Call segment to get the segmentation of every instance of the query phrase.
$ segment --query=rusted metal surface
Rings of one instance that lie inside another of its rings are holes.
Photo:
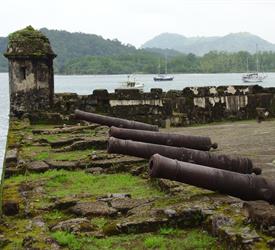
[[[121,139],[131,140],[157,144],[178,147],[182,147],[208,151],[212,148],[217,148],[217,143],[212,143],[210,138],[208,137],[197,136],[193,136],[171,133],[154,132],[146,131],[142,131],[126,129],[123,129],[115,127],[111,127],[109,133],[110,136],[115,137]]]
[[[229,171],[202,166],[170,159],[157,154],[154,154],[149,161],[149,175],[154,178],[163,178],[177,181],[203,188],[213,191],[217,191],[221,193],[226,194],[240,198],[244,200],[265,200],[272,203],[275,203],[275,183],[273,180],[262,177],[263,176],[250,175],[235,173]]]
[[[75,115],[76,119],[84,120],[87,121],[103,125],[109,126],[109,127],[113,126],[131,129],[141,130],[158,131],[158,126],[130,120],[113,117],[96,114],[79,110],[75,110]]]
[[[128,140],[123,140],[112,137],[110,137],[108,141],[108,147],[107,149],[109,153],[114,153],[134,156],[149,159],[152,155],[157,154],[173,159],[176,159],[182,161],[194,163],[212,167],[214,168],[223,169],[231,171],[236,172],[247,174],[254,172],[258,174],[261,172],[258,168],[254,168],[252,161],[249,159],[235,156],[219,155],[211,153],[206,151],[202,151],[191,149],[154,144],[139,142]]]

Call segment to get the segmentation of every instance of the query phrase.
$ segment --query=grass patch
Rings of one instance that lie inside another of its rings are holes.
[[[55,222],[65,218],[67,218],[67,216],[62,212],[58,210],[54,210],[50,211],[44,214],[43,218],[48,221],[55,221]]]
[[[64,134],[53,134],[51,135],[34,135],[34,138],[37,139],[45,139],[49,142],[53,142],[61,140],[64,140],[70,138],[69,136],[65,136]]]
[[[179,233],[178,229],[172,228],[162,228],[159,230],[159,234],[164,235],[177,235]]]
[[[81,249],[82,245],[82,242],[78,240],[77,240],[76,236],[70,233],[61,231],[57,231],[57,232],[52,233],[52,237],[62,246],[67,247],[70,249],[77,250]]]
[[[99,228],[102,229],[108,222],[108,220],[106,218],[102,217],[97,217],[93,218],[91,222],[93,222],[91,223],[95,225]]]
[[[82,160],[88,157],[92,154],[93,150],[92,149],[88,149],[86,150],[81,150],[66,152],[62,152],[58,153],[52,152],[50,153],[49,158],[55,160],[65,160],[69,161],[78,160]]]
[[[212,237],[205,232],[203,232],[199,230],[193,230],[188,232],[185,239],[183,239],[183,241],[176,240],[175,243],[176,248],[174,249],[221,249],[216,247],[216,239]]]
[[[168,249],[178,250],[203,249],[215,250],[226,249],[218,243],[216,238],[214,238],[200,230],[195,230],[185,231],[179,229],[177,235],[163,235],[152,233],[123,235],[115,236],[99,239],[91,237],[77,237],[69,233],[65,232],[56,232],[51,235],[59,242],[59,244],[70,249],[81,249],[86,250],[91,249],[95,250],[102,249],[110,249],[114,250],[131,249],[139,250],[150,249],[159,249],[163,250]]]
[[[69,161],[80,160],[87,158],[91,154],[93,150],[89,149],[85,150],[81,150],[65,152],[53,152],[50,147],[51,146],[24,146],[21,151],[21,155],[24,159],[35,160],[65,160]]]
[[[20,154],[20,156],[25,159],[34,160],[44,160],[48,158],[50,153],[50,147],[48,146],[25,146],[21,149]]]
[[[61,171],[57,173],[54,177],[50,179],[46,186],[49,193],[56,196],[62,197],[67,196],[72,194],[89,193],[95,195],[110,193],[131,193],[133,197],[149,197],[163,194],[157,190],[149,185],[146,180],[126,174],[102,175],[97,176],[89,175],[82,171],[76,172]]]
[[[144,241],[144,245],[146,248],[153,249],[163,249],[164,247],[164,242],[165,240],[163,236],[151,236],[147,237]]]
[[[83,193],[95,195],[100,195],[110,193],[130,193],[134,198],[138,197],[142,197],[146,198],[158,196],[163,196],[163,193],[156,188],[150,185],[150,184],[147,180],[134,176],[125,173],[108,175],[96,175],[96,176],[87,174],[83,171],[79,171],[75,172],[74,171],[58,170],[51,170],[44,173],[38,174],[33,173],[23,176],[15,176],[10,178],[5,181],[5,184],[16,183],[24,181],[32,181],[40,179],[44,179],[48,180],[45,185],[47,193],[53,196],[63,197],[68,196],[75,194],[79,194]]]

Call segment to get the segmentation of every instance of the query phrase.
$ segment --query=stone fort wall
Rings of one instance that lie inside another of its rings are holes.
[[[115,90],[115,93],[110,93],[106,90],[94,90],[92,95],[79,95],[72,93],[62,93],[54,95],[54,103],[51,116],[55,121],[61,119],[57,113],[68,115],[73,113],[76,108],[90,112],[94,112],[158,125],[163,127],[174,126],[183,126],[193,124],[198,124],[233,119],[231,120],[253,119],[263,112],[270,117],[275,117],[275,88],[264,88],[255,84],[254,86],[230,86],[208,87],[188,87],[181,90],[171,90],[163,93],[162,89],[151,89],[151,91],[146,93],[142,93],[135,89],[127,90]],[[38,121],[44,118],[44,122],[51,119],[45,115],[33,116],[33,121]]]

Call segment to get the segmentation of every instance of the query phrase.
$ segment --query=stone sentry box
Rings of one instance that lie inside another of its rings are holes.
[[[35,111],[48,110],[52,107],[54,91],[53,60],[56,56],[52,50],[50,43],[47,37],[42,34],[41,32],[34,29],[30,26],[15,32],[9,35],[9,41],[7,50],[5,54],[9,61],[9,75],[10,97],[10,108],[11,114],[20,117],[21,115]]]

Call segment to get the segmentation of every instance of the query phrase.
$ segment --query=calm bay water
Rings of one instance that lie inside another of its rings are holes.
[[[153,82],[153,75],[134,75],[137,82],[144,83],[144,91],[150,91],[151,88],[161,88],[165,91],[172,89],[182,90],[184,87],[191,86],[207,86],[230,85],[242,85],[241,76],[243,74],[235,73],[230,74],[178,74],[174,75],[174,80],[171,82]],[[94,89],[106,89],[110,92],[114,92],[115,89],[120,87],[122,82],[127,80],[127,75],[81,75],[83,76],[71,75],[67,76],[55,75],[55,93],[70,92],[84,95],[87,94],[92,94]],[[9,96],[8,79],[8,73],[0,73],[0,83],[1,87],[0,92],[1,107],[0,112],[0,170],[2,165],[4,155],[8,125]],[[268,78],[261,85],[265,87],[275,87],[275,73],[268,73]]]
[[[4,153],[5,155],[6,140],[8,128],[8,123],[9,103],[9,94],[8,79],[8,75],[9,74],[5,73],[6,74],[0,73],[0,121],[0,183],[1,181],[2,172]]]
[[[243,85],[241,78],[242,74],[238,73],[234,73],[230,74],[178,74],[174,75],[174,80],[170,82],[154,82],[153,79],[154,75],[135,75],[136,82],[144,83],[144,92],[150,91],[151,88],[161,88],[165,91],[172,89],[182,90],[184,87],[191,86],[207,86],[230,85]],[[127,75],[86,75],[78,76],[74,75],[66,76],[57,75],[55,78],[55,92],[72,92],[80,94],[91,94],[94,89],[106,89],[110,92],[114,92],[114,89],[119,88],[122,82],[127,80]],[[275,86],[275,73],[268,73],[268,77],[265,82],[260,85],[264,86]]]

